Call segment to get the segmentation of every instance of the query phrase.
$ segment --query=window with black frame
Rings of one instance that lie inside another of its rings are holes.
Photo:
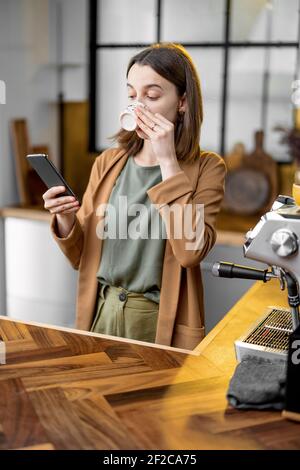
[[[128,60],[135,53],[153,43],[167,41],[181,43],[191,55],[200,74],[204,105],[204,120],[201,132],[201,147],[224,155],[229,152],[237,142],[242,142],[249,152],[253,146],[254,131],[262,128],[265,133],[265,149],[278,161],[289,160],[287,149],[280,142],[280,134],[273,129],[277,126],[293,127],[292,83],[299,78],[299,0],[276,0],[270,1],[256,0],[170,0],[90,0],[90,143],[90,150],[99,152],[112,145],[110,137],[119,130],[119,114],[127,104],[126,83],[125,74]]]

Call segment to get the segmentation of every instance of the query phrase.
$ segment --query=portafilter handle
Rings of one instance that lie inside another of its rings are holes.
[[[227,262],[219,262],[213,264],[212,270],[212,274],[215,276],[229,278],[236,278],[258,280],[262,280],[264,283],[273,277],[277,277],[276,275],[270,272],[266,269],[262,270],[254,268],[231,263]]]
[[[236,278],[258,280],[266,282],[272,278],[278,278],[279,276],[274,272],[274,268],[271,272],[266,269],[262,270],[243,266],[227,262],[219,262],[213,264],[212,273],[215,276],[229,278]],[[295,329],[300,325],[299,314],[299,310],[300,300],[297,280],[288,271],[282,270],[282,274],[284,277],[287,285],[288,295],[288,300],[291,310],[293,329]]]
[[[294,330],[298,327],[300,323],[299,316],[299,309],[300,301],[298,284],[296,280],[293,275],[292,275],[287,271],[284,270],[284,274],[287,286],[288,294],[288,301],[289,305],[291,308],[291,312],[293,328]]]

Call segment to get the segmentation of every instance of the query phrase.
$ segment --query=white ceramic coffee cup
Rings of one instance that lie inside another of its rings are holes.
[[[135,109],[138,105],[142,107],[144,107],[143,103],[138,102],[134,102],[134,103],[128,105],[126,109],[120,114],[120,122],[121,126],[124,130],[131,131],[135,130],[137,127],[136,116],[134,111]]]

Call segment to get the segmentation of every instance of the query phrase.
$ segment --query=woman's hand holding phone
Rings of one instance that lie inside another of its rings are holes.
[[[75,220],[75,213],[80,209],[80,204],[78,200],[71,196],[64,196],[58,197],[59,193],[64,193],[66,189],[64,186],[54,186],[46,191],[43,195],[44,204],[44,208],[48,210],[52,214],[56,214],[58,228],[60,236],[64,238],[69,234],[74,224]]]

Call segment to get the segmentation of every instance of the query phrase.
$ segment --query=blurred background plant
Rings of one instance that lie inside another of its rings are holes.
[[[276,126],[273,130],[280,132],[281,136],[280,143],[288,146],[289,153],[295,164],[300,168],[300,130],[296,128],[288,128],[280,126]]]

